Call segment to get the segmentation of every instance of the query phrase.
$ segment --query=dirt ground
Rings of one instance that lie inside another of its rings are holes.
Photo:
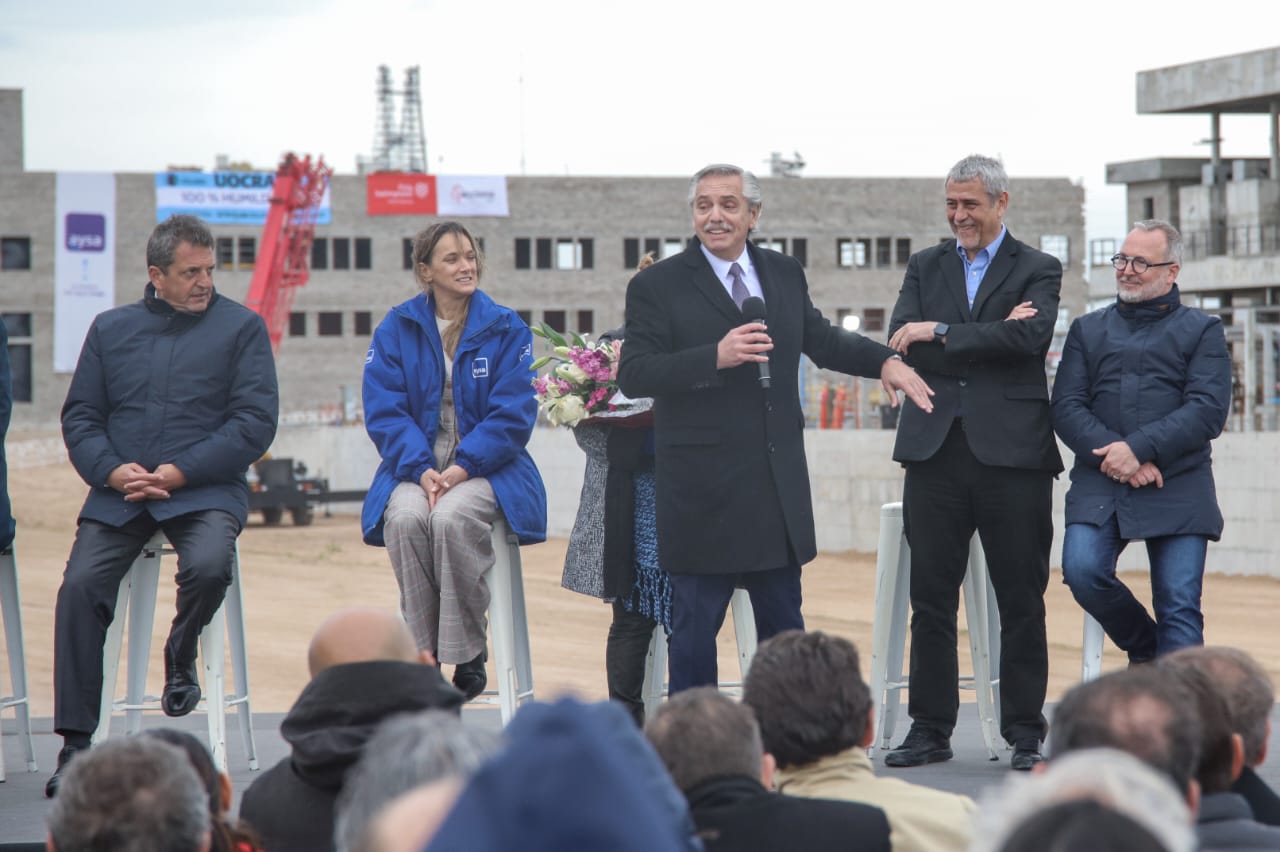
[[[317,517],[312,527],[264,526],[255,515],[240,540],[248,639],[251,695],[255,711],[284,712],[307,681],[305,654],[312,631],[325,616],[344,605],[361,604],[397,609],[397,588],[384,550],[363,545],[356,516]],[[9,485],[18,524],[17,550],[29,687],[33,716],[52,716],[53,607],[85,487],[68,464],[10,471]],[[522,549],[536,691],[544,699],[567,690],[591,699],[605,697],[603,659],[610,609],[597,601],[563,590],[559,583],[566,541],[555,540]],[[808,626],[850,638],[864,653],[864,677],[873,629],[874,554],[824,554],[804,569],[805,616]],[[1205,589],[1206,633],[1210,643],[1241,646],[1257,656],[1275,677],[1280,678],[1280,646],[1270,628],[1280,607],[1280,579],[1209,576]],[[1080,678],[1081,614],[1055,571],[1048,590],[1051,701]],[[160,650],[172,611],[173,585],[161,582],[149,685],[158,694],[162,681]],[[731,623],[721,635],[722,678],[737,679]],[[1108,647],[1105,668],[1123,666],[1122,655]],[[0,657],[0,689],[8,689],[7,657]],[[961,669],[966,671],[967,657],[962,648]]]

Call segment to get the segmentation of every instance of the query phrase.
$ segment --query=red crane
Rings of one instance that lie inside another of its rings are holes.
[[[316,218],[332,174],[332,168],[325,164],[322,156],[313,163],[310,156],[300,158],[289,152],[284,157],[277,171],[257,261],[246,299],[246,306],[263,317],[268,329],[273,351],[277,353],[285,330],[296,289],[305,285],[309,277],[309,262]]]

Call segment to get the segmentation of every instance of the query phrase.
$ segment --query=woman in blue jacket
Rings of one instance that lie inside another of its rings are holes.
[[[512,310],[498,305],[477,288],[483,264],[470,233],[457,222],[437,222],[419,233],[413,244],[414,273],[423,293],[393,308],[375,331],[364,369],[363,400],[367,430],[382,459],[363,506],[362,527],[366,543],[386,547],[400,588],[402,610],[420,648],[431,652],[439,662],[456,665],[452,681],[470,700],[485,688],[486,611],[490,594],[482,575],[495,562],[490,539],[493,522],[502,515],[523,545],[546,540],[546,494],[540,475],[526,448],[536,418],[537,404],[531,389],[532,337],[528,327]]]

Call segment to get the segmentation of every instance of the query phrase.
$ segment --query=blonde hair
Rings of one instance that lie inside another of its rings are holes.
[[[453,234],[467,242],[476,253],[476,277],[479,282],[484,266],[482,253],[473,237],[461,223],[454,221],[442,221],[431,224],[417,234],[413,242],[414,276],[425,293],[431,294],[431,286],[424,280],[422,272],[424,266],[428,265],[440,240],[447,235]],[[468,298],[457,316],[439,316],[452,322],[442,333],[442,346],[446,355],[450,358],[454,356],[468,317],[470,299]]]

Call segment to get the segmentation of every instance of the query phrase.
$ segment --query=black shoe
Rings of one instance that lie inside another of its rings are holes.
[[[1018,771],[1029,771],[1038,763],[1044,762],[1044,758],[1040,751],[1040,742],[1036,737],[1019,739],[1015,744],[1011,762],[1011,769]]]
[[[64,770],[76,754],[87,749],[73,746],[63,746],[57,757],[57,765],[54,773],[48,780],[44,790],[46,798],[54,798],[58,792]]]
[[[884,756],[884,765],[894,767],[910,767],[945,761],[953,759],[953,752],[949,744],[949,738],[929,729],[913,725],[904,740],[897,748],[890,751]]]
[[[195,709],[201,697],[201,693],[194,659],[184,664],[175,662],[167,644],[164,649],[165,683],[161,699],[162,708],[165,714],[171,717],[185,716]]]
[[[487,658],[487,651],[482,651],[480,655],[468,662],[458,664],[455,668],[452,680],[453,684],[463,693],[467,701],[474,699],[484,691],[487,684],[487,676],[485,668],[485,662]]]

